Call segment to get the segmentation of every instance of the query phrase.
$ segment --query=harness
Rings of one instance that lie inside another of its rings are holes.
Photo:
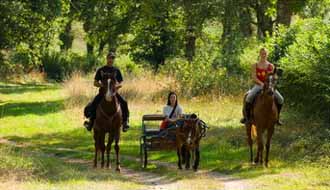
[[[183,120],[186,122],[190,122],[194,121],[199,122],[199,126],[201,127],[200,136],[199,134],[198,140],[202,139],[201,138],[206,136],[206,132],[209,128],[203,120],[196,118],[197,119],[193,119]],[[161,137],[170,137],[170,139],[175,140],[175,138],[173,139],[168,135],[169,133],[168,131],[172,129],[182,128],[186,127],[183,125],[179,125],[175,124],[175,125],[168,128],[160,132],[158,136]]]
[[[119,107],[117,101],[115,101],[116,106],[117,108],[116,112],[112,115],[110,116],[106,113],[105,112],[102,107],[101,104],[99,105],[100,109],[102,115],[106,117],[105,118],[110,122],[112,122],[112,121],[116,115],[117,116],[120,112],[120,105]]]

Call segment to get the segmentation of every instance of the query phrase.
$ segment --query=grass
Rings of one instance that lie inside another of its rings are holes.
[[[144,189],[146,184],[129,180],[121,175],[101,169],[92,169],[91,162],[93,155],[93,144],[92,135],[81,127],[84,118],[82,113],[83,107],[92,97],[96,93],[96,89],[91,87],[90,83],[79,76],[75,76],[63,85],[55,84],[10,84],[0,83],[0,187],[11,187],[15,189],[78,189],[102,188],[123,189]],[[186,113],[196,113],[211,126],[207,136],[201,143],[201,169],[224,173],[246,179],[251,183],[262,189],[330,189],[329,178],[330,174],[329,144],[321,141],[327,138],[328,131],[321,127],[322,123],[313,117],[309,119],[302,116],[296,111],[286,108],[283,115],[286,126],[277,127],[272,143],[269,168],[253,166],[248,163],[248,150],[246,145],[245,130],[238,122],[241,115],[241,97],[203,97],[196,99],[179,99]],[[139,156],[139,137],[141,133],[141,118],[143,114],[154,113],[160,113],[166,98],[166,90],[174,88],[173,82],[162,83],[160,78],[144,77],[126,81],[125,88],[121,91],[128,99],[131,112],[131,128],[129,132],[122,134],[121,144],[122,162],[123,166],[134,170],[160,174],[169,180],[184,183],[191,183],[200,177],[192,173],[183,173],[171,168],[157,164],[150,164],[146,170],[140,170],[139,163],[130,159]],[[150,152],[150,160],[155,160],[176,165],[176,154],[172,151]],[[204,186],[208,184],[212,186],[212,182],[206,179],[200,183],[195,182],[195,187]],[[149,84],[146,79],[151,79],[156,83],[163,85],[157,85]],[[147,101],[141,97],[148,97]]]

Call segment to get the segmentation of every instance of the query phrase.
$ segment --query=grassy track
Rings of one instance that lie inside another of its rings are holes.
[[[0,83],[0,189],[6,188],[19,189],[79,189],[102,188],[107,187],[125,189],[143,189],[145,184],[130,180],[125,176],[99,169],[95,170],[91,168],[90,162],[93,156],[93,146],[92,135],[80,126],[83,120],[82,111],[83,106],[94,92],[81,93],[81,89],[76,93],[72,93],[74,88],[55,84],[20,85]],[[306,123],[311,130],[317,129],[321,124],[316,120],[302,120],[300,115],[288,110],[284,114],[285,127],[277,127],[271,149],[270,162],[270,168],[251,166],[248,162],[248,153],[245,141],[245,129],[237,123],[240,117],[241,103],[240,97],[227,97],[208,100],[180,100],[185,112],[195,112],[210,125],[211,129],[202,143],[201,168],[205,170],[215,171],[246,179],[260,189],[330,189],[330,180],[329,157],[324,156],[313,159],[307,159],[310,151],[308,142],[314,140],[313,136],[306,132]],[[121,152],[124,156],[137,157],[139,152],[140,120],[143,114],[160,112],[163,103],[156,98],[152,103],[134,98],[130,95],[131,91],[123,89],[123,93],[129,98],[129,104],[131,112],[131,123],[132,127],[128,133],[122,133]],[[193,180],[199,178],[190,173],[183,175],[175,170],[170,168],[155,164],[151,164],[145,171],[160,174],[172,180],[182,181],[189,179]],[[176,157],[174,152],[152,152],[150,159],[175,164]],[[139,164],[123,157],[121,166],[140,171]],[[328,144],[324,143],[321,150],[327,150]],[[70,160],[80,160],[88,163],[70,162]],[[78,85],[88,88],[83,82]],[[306,142],[302,141],[301,138],[306,138]],[[135,92],[135,95],[143,92]]]

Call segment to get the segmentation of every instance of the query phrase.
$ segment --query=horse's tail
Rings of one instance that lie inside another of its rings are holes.
[[[251,137],[252,139],[256,139],[257,135],[256,127],[253,123],[252,125],[251,128]]]

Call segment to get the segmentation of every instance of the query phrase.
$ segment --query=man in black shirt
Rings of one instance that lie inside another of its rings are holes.
[[[85,112],[85,116],[89,115],[90,121],[85,121],[84,125],[89,132],[92,129],[94,121],[96,117],[96,111],[97,107],[101,101],[104,96],[101,92],[102,82],[101,84],[102,77],[101,73],[115,73],[116,78],[117,82],[117,86],[121,86],[121,82],[123,81],[122,75],[119,69],[113,66],[113,62],[115,58],[115,53],[111,52],[109,52],[107,56],[107,65],[104,66],[98,69],[94,78],[94,86],[96,87],[100,87],[99,92],[93,100],[92,103],[87,106],[84,111]],[[129,127],[128,123],[129,113],[127,102],[117,93],[116,92],[116,96],[120,104],[121,110],[122,110],[123,126],[123,132],[127,131]],[[91,112],[87,115],[86,112]]]

